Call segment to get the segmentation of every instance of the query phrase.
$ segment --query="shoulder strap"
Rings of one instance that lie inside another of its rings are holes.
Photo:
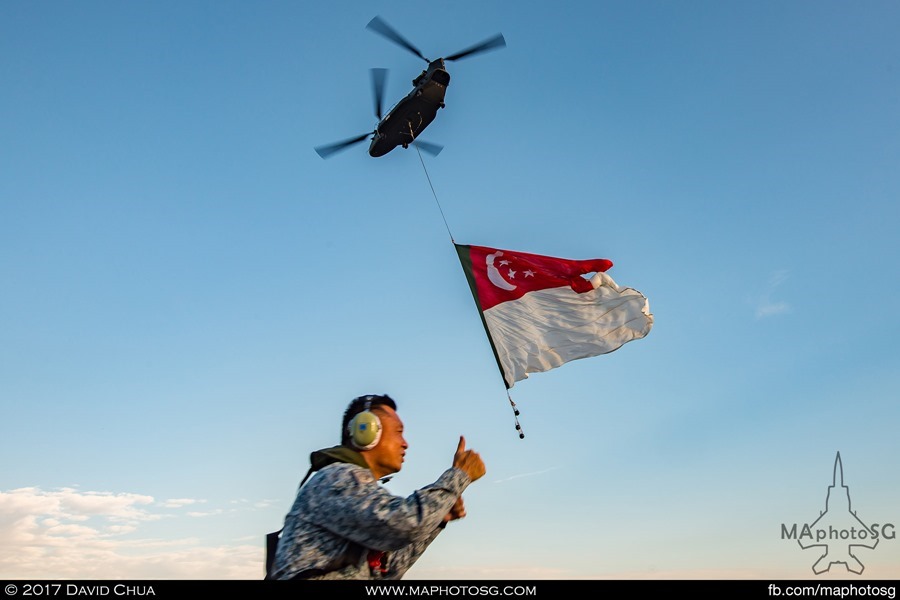
[[[264,579],[268,580],[272,579],[274,562],[278,544],[283,528],[271,533],[266,534],[266,552],[265,575]],[[315,470],[311,467],[299,485],[298,489],[302,487]]]

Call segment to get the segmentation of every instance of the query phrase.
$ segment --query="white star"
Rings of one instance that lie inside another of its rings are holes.
[[[501,266],[505,266],[509,264],[511,262],[508,260],[504,259],[499,262],[500,267]]]
[[[509,272],[509,278],[514,280],[516,273],[517,272],[510,269]]]
[[[534,276],[534,272],[531,270],[527,270],[523,272],[526,277],[532,277]]]

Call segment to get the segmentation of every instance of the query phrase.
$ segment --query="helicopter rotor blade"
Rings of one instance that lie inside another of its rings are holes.
[[[383,68],[374,68],[370,70],[373,90],[373,96],[375,104],[375,114],[379,122],[382,118],[383,102],[384,96],[385,84],[388,70]]]
[[[442,150],[443,146],[436,144],[416,139],[414,142],[420,149],[433,156],[437,156]]]
[[[403,37],[380,17],[376,15],[368,24],[366,28],[378,33],[409,51],[427,62],[431,62],[421,53],[422,52]]]
[[[372,133],[365,133],[365,134],[327,145],[315,147],[315,151],[319,154],[321,158],[326,159],[332,155],[348,148],[353,145],[366,140]]]
[[[506,46],[506,42],[502,34],[498,34],[482,42],[471,47],[444,58],[445,61],[455,61],[471,55],[488,51],[497,48],[501,48]]]

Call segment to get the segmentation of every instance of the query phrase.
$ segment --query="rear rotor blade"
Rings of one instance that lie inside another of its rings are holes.
[[[373,96],[375,103],[375,114],[379,122],[382,118],[383,102],[386,78],[388,70],[383,68],[374,68],[370,70],[373,90]]]
[[[376,16],[368,23],[367,28],[383,36],[411,52],[427,62],[430,62],[419,50],[403,37],[380,17]]]
[[[420,149],[433,156],[437,156],[442,150],[443,146],[436,144],[419,140],[417,138],[414,142]]]
[[[356,137],[351,138],[332,144],[316,147],[315,151],[319,154],[321,158],[325,159],[336,153],[346,149],[353,145],[361,142],[367,139],[372,133],[366,133]]]
[[[501,48],[506,46],[506,42],[502,34],[497,34],[491,38],[464,50],[449,56],[445,57],[445,61],[454,61],[471,55],[488,51],[497,48]]]

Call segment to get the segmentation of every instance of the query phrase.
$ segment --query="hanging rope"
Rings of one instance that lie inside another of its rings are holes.
[[[439,202],[423,159],[421,151],[414,140],[413,144],[416,148],[421,163],[436,203],[451,240],[451,242],[455,243],[451,232],[442,208]],[[410,133],[413,133],[411,125],[410,126]]]
[[[508,391],[507,390],[507,394],[509,401],[514,413],[515,424],[515,428],[518,432],[520,439],[524,439],[525,435],[518,421],[519,411],[512,399]]]
[[[441,206],[438,199],[431,180],[424,162],[420,148],[413,138],[413,144],[416,148],[422,166],[436,203],[452,243],[456,244]],[[525,435],[518,420],[519,412],[507,389],[507,396],[514,414],[515,428],[520,439],[524,439]],[[410,123],[410,135],[414,138],[412,127]]]

